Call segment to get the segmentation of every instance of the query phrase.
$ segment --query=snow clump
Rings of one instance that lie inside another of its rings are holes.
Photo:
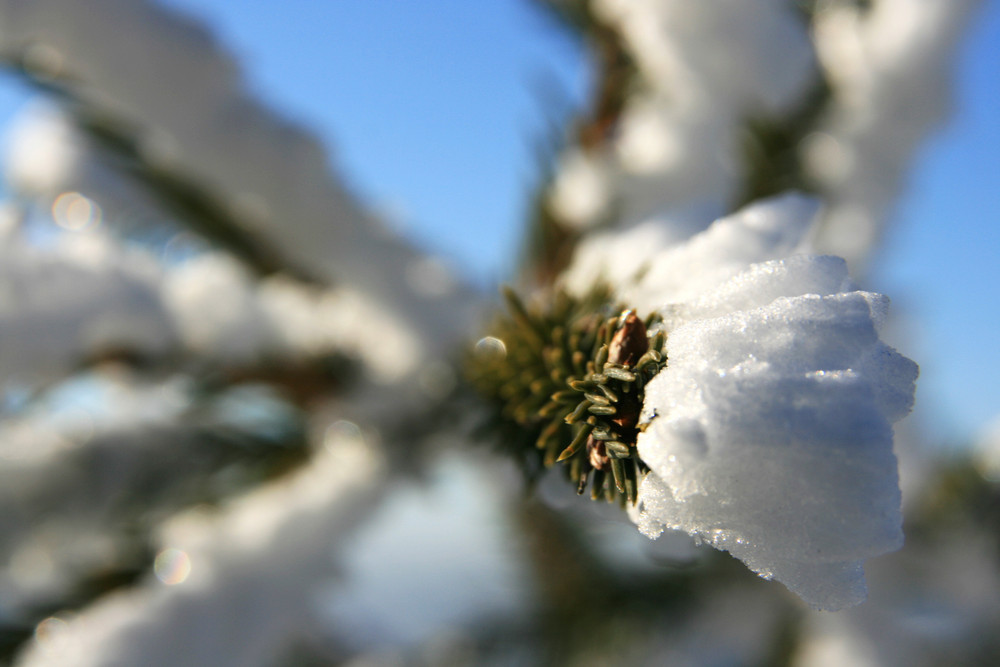
[[[911,410],[918,366],[881,341],[878,332],[889,306],[885,296],[858,290],[848,276],[846,263],[838,257],[804,254],[817,207],[803,196],[787,195],[746,208],[680,244],[652,253],[644,249],[644,262],[629,279],[614,283],[620,297],[631,306],[658,310],[664,318],[668,364],[646,387],[638,452],[651,471],[643,481],[632,517],[644,534],[655,539],[665,529],[680,529],[736,556],[762,577],[777,579],[815,608],[836,610],[865,600],[864,559],[900,548],[902,543],[900,493],[891,425]],[[574,266],[568,288],[582,288],[585,272]],[[608,265],[622,266],[626,257],[609,257]],[[624,252],[627,238],[615,245]]]

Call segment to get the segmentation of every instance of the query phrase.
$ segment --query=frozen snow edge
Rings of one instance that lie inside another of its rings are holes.
[[[647,385],[643,413],[644,431],[637,440],[638,452],[651,471],[640,487],[639,504],[632,514],[641,531],[653,538],[666,529],[683,530],[735,556],[760,575],[780,581],[816,609],[835,610],[860,603],[867,597],[862,561],[902,546],[900,491],[891,425],[911,410],[918,367],[879,339],[889,302],[883,295],[856,290],[840,257],[793,254],[808,249],[800,241],[815,210],[804,206],[802,198],[785,196],[718,221],[704,233],[658,255],[663,258],[701,260],[665,262],[651,268],[638,285],[647,301],[658,303],[665,322],[668,366]]]

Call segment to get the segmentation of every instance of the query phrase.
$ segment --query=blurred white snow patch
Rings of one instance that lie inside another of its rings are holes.
[[[825,200],[830,204],[817,241],[819,249],[846,257],[854,270],[861,270],[882,237],[915,152],[930,130],[944,119],[949,110],[955,47],[979,0],[879,0],[866,7],[850,2],[821,3],[813,21],[816,53],[830,85],[831,98],[814,134],[800,146],[806,168],[820,186]]]
[[[19,243],[10,243],[0,247],[0,373],[29,383],[57,377],[85,359],[107,353],[123,352],[153,355],[161,354],[176,343],[173,326],[159,296],[158,269],[154,259],[144,253],[119,247],[98,234],[88,233],[66,238],[52,250],[42,250]]]
[[[264,279],[259,283],[257,295],[262,316],[269,322],[269,327],[274,329],[274,336],[269,342],[286,354],[311,355],[316,356],[330,351],[331,345],[324,334],[319,306],[324,289],[303,284],[285,275],[279,274]]]
[[[610,176],[598,156],[589,154],[575,147],[563,155],[556,170],[557,176],[549,194],[549,202],[557,216],[572,227],[581,228],[593,225],[607,212],[610,204]]]
[[[650,98],[637,96],[623,112],[620,122],[620,133],[616,145],[619,160],[627,172],[638,174],[649,173],[675,167],[690,152],[689,147],[684,145],[684,138],[678,134],[678,125],[665,115],[660,105]]]
[[[313,600],[317,584],[336,575],[335,552],[381,495],[385,469],[379,449],[364,439],[348,438],[326,443],[309,464],[292,475],[257,489],[217,511],[192,510],[167,524],[159,539],[163,547],[185,555],[185,580],[165,582],[150,572],[145,584],[120,593],[109,594],[66,623],[58,643],[32,642],[16,664],[23,666],[73,665],[77,667],[120,665],[163,667],[178,665],[211,665],[219,667],[255,667],[275,664],[292,643],[303,636],[321,636],[328,631],[321,626]]]
[[[330,290],[324,297],[320,306],[323,325],[331,341],[364,360],[377,381],[388,384],[399,381],[417,371],[421,362],[426,360],[421,342],[413,333],[396,315],[365,296],[362,292],[346,287]]]
[[[193,352],[230,363],[242,363],[273,359],[299,359],[336,352],[346,352],[364,361],[376,382],[393,383],[417,371],[420,360],[420,345],[411,330],[379,304],[366,299],[362,293],[346,288],[329,289],[304,284],[281,274],[261,279],[251,275],[245,267],[226,254],[206,253],[182,263],[168,272],[163,288],[164,298],[186,347]]]
[[[575,294],[582,295],[600,281],[615,287],[633,282],[637,275],[648,269],[654,257],[664,248],[676,241],[671,234],[671,225],[663,223],[659,220],[651,220],[636,225],[623,231],[597,232],[589,235],[577,245],[572,263],[561,276],[562,285]]]
[[[345,287],[328,289],[307,286],[281,275],[268,278],[261,282],[259,293],[260,307],[274,333],[281,342],[279,349],[284,354],[308,354],[319,355],[335,352],[345,352],[361,360],[376,382],[390,384],[416,373],[422,359],[420,343],[400,319],[357,291]]]
[[[221,515],[205,511],[193,511],[178,517],[164,528],[160,541],[182,548],[196,560],[209,561],[224,553],[266,551],[275,535],[283,531],[299,540],[309,543],[316,538],[308,536],[303,528],[286,525],[292,516],[300,511],[307,515],[322,509],[340,493],[382,474],[385,463],[377,446],[362,434],[343,430],[329,432],[311,463],[287,478],[281,479],[236,501]],[[330,488],[344,485],[348,477],[358,479],[341,490]],[[225,541],[220,541],[220,534],[225,534]]]
[[[379,512],[344,550],[345,579],[334,583],[323,595],[326,612],[337,635],[360,650],[379,646],[410,645],[491,617],[525,613],[529,607],[530,582],[513,548],[502,510],[502,490],[496,481],[470,459],[450,455],[437,461],[428,486],[400,486],[386,499]]]
[[[582,294],[600,280],[609,283],[623,301],[645,313],[655,310],[670,312],[670,305],[692,300],[702,297],[746,269],[751,264],[785,257],[808,249],[808,235],[819,209],[819,202],[799,194],[790,193],[759,202],[714,222],[707,230],[683,240],[676,236],[677,226],[663,219],[648,221],[618,234],[596,234],[581,243],[565,275],[564,284],[571,292]]]
[[[793,5],[784,0],[727,0],[709,3],[692,3],[685,0],[596,0],[594,12],[604,20],[617,25],[622,32],[627,46],[651,85],[671,93],[684,104],[707,104],[708,100],[720,101],[719,107],[729,109],[736,105],[736,113],[754,109],[780,111],[795,101],[813,72],[814,62],[806,26]]]
[[[827,205],[816,248],[847,258],[853,271],[860,271],[881,240],[916,149],[948,111],[954,48],[978,0],[879,0],[867,3],[841,1],[821,2],[807,10],[790,0],[722,0],[698,3],[685,0],[595,0],[590,4],[594,17],[617,34],[636,67],[636,77],[605,146],[590,147],[584,163],[577,148],[568,149],[556,173],[552,190],[561,201],[568,192],[581,193],[572,199],[586,215],[594,215],[596,201],[627,225],[678,206],[714,204],[721,211],[739,196],[752,166],[747,157],[748,123],[785,127],[797,112],[808,111],[818,91],[825,90],[816,117],[805,117],[809,132],[797,147],[807,174],[817,185]],[[569,206],[565,217],[570,225],[577,224]]]
[[[0,245],[4,245],[16,240],[19,233],[25,217],[25,212],[23,207],[8,200],[0,200]]]
[[[983,477],[992,482],[1000,482],[1000,416],[993,419],[976,439],[973,453],[976,466]]]
[[[197,353],[231,362],[251,361],[260,356],[262,350],[274,349],[277,339],[256,297],[254,281],[245,268],[230,256],[219,253],[209,253],[186,262],[169,272],[163,287],[164,299],[173,316],[185,346]]]
[[[83,165],[87,150],[82,143],[82,139],[65,112],[47,104],[35,103],[20,113],[4,137],[4,178],[13,190],[36,196],[53,195],[60,191],[66,183],[75,181]]]
[[[855,667],[883,667],[884,663],[880,660],[877,652],[867,637],[855,631],[852,621],[839,615],[825,614],[809,616],[806,621],[805,638],[796,649],[792,664],[796,667],[841,667],[848,665]]]
[[[861,602],[866,596],[862,560],[898,548],[902,541],[897,461],[893,453],[892,423],[906,415],[912,406],[917,366],[880,341],[878,330],[889,306],[884,296],[854,290],[844,260],[827,256],[787,255],[801,250],[817,207],[804,198],[787,196],[750,207],[717,222],[703,233],[658,255],[634,288],[619,287],[629,305],[658,305],[666,323],[668,366],[647,385],[642,419],[649,425],[639,437],[638,451],[652,471],[641,484],[639,507],[631,513],[643,532],[654,538],[666,528],[683,530],[735,555],[764,577],[778,579],[816,608],[837,609]]]
[[[612,205],[618,218],[628,224],[677,206],[708,203],[721,210],[735,195],[742,181],[743,154],[741,129],[747,118],[778,117],[794,108],[815,80],[816,63],[805,22],[792,3],[782,0],[727,0],[720,2],[691,3],[686,0],[595,0],[591,8],[596,18],[617,33],[638,69],[634,87],[622,110],[609,145],[591,150],[582,161],[579,149],[568,150],[555,176],[552,201],[569,204],[555,207],[571,226],[590,223]]]

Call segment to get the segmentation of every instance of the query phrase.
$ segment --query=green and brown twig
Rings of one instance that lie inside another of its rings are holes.
[[[467,365],[470,381],[494,404],[501,419],[518,426],[517,448],[528,442],[546,467],[562,462],[580,494],[591,484],[591,498],[635,502],[639,477],[648,470],[637,454],[635,446],[645,384],[666,365],[663,330],[648,334],[660,322],[656,313],[643,320],[633,311],[613,301],[607,288],[597,288],[581,298],[557,290],[547,304],[529,307],[510,289],[503,290],[508,312],[498,318],[489,336],[481,340]]]

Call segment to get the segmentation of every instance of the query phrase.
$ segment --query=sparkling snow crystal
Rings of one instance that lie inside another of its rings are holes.
[[[644,534],[656,538],[664,528],[683,530],[733,554],[762,576],[779,580],[815,608],[836,609],[862,602],[866,596],[862,560],[902,546],[900,495],[891,424],[909,412],[918,367],[879,340],[878,329],[887,309],[886,297],[854,289],[841,258],[800,254],[815,210],[803,197],[786,196],[740,211],[684,243],[652,255],[646,271],[618,286],[619,292],[663,313],[666,330],[668,366],[647,385],[643,414],[647,429],[638,437],[638,452],[651,470],[642,484],[633,517]]]

